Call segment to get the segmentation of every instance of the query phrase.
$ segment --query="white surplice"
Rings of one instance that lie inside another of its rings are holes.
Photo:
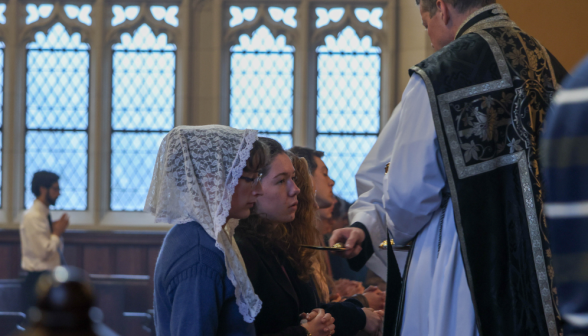
[[[439,223],[442,213],[442,193],[447,191],[447,183],[428,96],[424,82],[418,75],[413,75],[406,88],[401,102],[382,131],[376,143],[362,164],[356,176],[359,199],[349,210],[350,223],[361,222],[368,229],[375,252],[366,265],[382,278],[386,278],[386,252],[377,248],[386,237],[386,227],[397,244],[404,245],[416,237],[406,285],[402,332],[402,336],[478,336],[471,296],[467,282],[450,198],[446,208],[443,223]],[[395,253],[402,272],[405,256]],[[386,163],[390,163],[388,173],[384,174]]]

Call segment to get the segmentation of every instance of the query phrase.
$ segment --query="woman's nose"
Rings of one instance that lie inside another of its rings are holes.
[[[293,183],[291,188],[290,195],[291,196],[295,196],[299,194],[300,193],[300,189],[298,187],[295,183]]]
[[[257,196],[261,196],[263,195],[263,191],[262,184],[260,183],[258,183],[254,186],[253,191],[253,195]]]

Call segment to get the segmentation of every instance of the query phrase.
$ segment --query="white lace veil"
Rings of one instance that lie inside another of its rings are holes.
[[[155,215],[157,222],[180,224],[197,221],[216,242],[216,246],[224,253],[227,275],[234,286],[238,307],[246,322],[252,322],[261,309],[261,301],[255,293],[241,260],[240,254],[232,239],[238,220],[229,220],[224,234],[222,226],[226,223],[231,204],[232,195],[248,159],[254,143],[257,139],[257,130],[238,130],[227,126],[212,125],[208,126],[182,126],[176,127],[166,135],[160,146],[149,191],[144,210]]]

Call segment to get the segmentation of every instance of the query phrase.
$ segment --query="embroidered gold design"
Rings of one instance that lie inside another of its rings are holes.
[[[482,21],[479,23],[473,26],[467,30],[462,34],[462,36],[473,32],[495,28],[518,28],[518,26],[514,22],[509,19],[510,20],[501,20],[494,22],[486,22]]]
[[[502,6],[498,4],[492,4],[487,6],[486,6],[476,11],[466,18],[462,24],[457,31],[456,35],[456,39],[459,33],[464,26],[475,17],[480,14],[487,11],[492,10],[504,10]]]
[[[505,10],[501,7],[499,8],[497,8],[492,11],[493,14],[507,14],[506,10]]]
[[[501,101],[492,100],[484,96],[471,102],[467,105],[458,106],[457,109],[463,111],[462,115],[465,119],[466,127],[470,122],[472,127],[458,132],[455,127],[450,104],[463,99],[512,87],[512,79],[504,56],[496,40],[488,32],[480,31],[476,32],[487,41],[495,58],[502,79],[461,89],[437,96],[445,129],[451,150],[458,177],[462,179],[496,169],[503,166],[515,163],[518,158],[514,156],[502,156],[494,158],[498,153],[488,153],[486,149],[472,140],[467,143],[460,144],[459,137],[469,137],[476,135],[484,140],[497,139],[495,132],[498,127],[502,127],[510,123],[510,119],[504,118],[498,121],[498,109],[493,108],[495,102],[502,113],[509,107],[504,103],[500,105]],[[484,113],[472,105],[474,103],[479,103],[484,112],[490,111],[492,127],[490,136],[488,133],[488,113]],[[483,160],[483,162],[467,166],[465,165],[473,159],[476,161]],[[504,148],[505,143],[498,147]]]
[[[543,251],[542,241],[533,194],[527,159],[524,155],[518,163],[519,171],[521,178],[521,183],[529,229],[530,238],[532,246],[532,250],[535,262],[535,267],[537,275],[545,316],[547,323],[549,336],[557,336],[557,330],[553,308],[550,283],[548,279],[548,270],[546,266]]]
[[[553,304],[556,298],[552,292],[552,269],[549,263],[550,250],[544,255],[542,234],[538,218],[542,207],[536,150],[537,144],[538,125],[542,124],[546,107],[553,93],[544,90],[553,86],[553,70],[545,49],[536,41],[520,31],[514,22],[507,20],[495,20],[476,24],[465,33],[473,32],[485,39],[494,55],[501,79],[468,87],[437,96],[426,73],[417,67],[412,69],[424,79],[428,91],[435,125],[440,144],[444,164],[449,167],[449,155],[452,156],[457,177],[462,179],[516,163],[518,167],[536,272],[545,316],[550,336],[557,336],[556,315]],[[460,241],[464,243],[458,200],[452,173],[448,171],[448,181],[454,204],[457,225]],[[513,71],[517,85],[515,89],[509,68]],[[464,260],[466,264],[466,271],[471,278],[468,261]],[[504,132],[515,132],[516,136],[510,137]],[[499,94],[495,91],[504,91]]]
[[[385,166],[385,170],[384,168],[385,172],[385,174],[387,174],[389,170],[390,164],[391,163],[387,163]]]

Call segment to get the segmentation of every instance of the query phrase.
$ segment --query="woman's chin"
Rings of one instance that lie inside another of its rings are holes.
[[[237,220],[244,219],[245,219],[249,217],[251,213],[251,210],[248,208],[243,210],[236,213],[230,214],[229,217],[233,219],[239,219]]]

